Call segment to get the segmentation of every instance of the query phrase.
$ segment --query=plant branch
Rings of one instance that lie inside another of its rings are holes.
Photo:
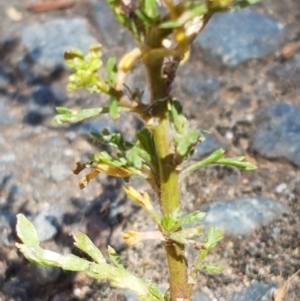
[[[159,199],[161,210],[164,215],[168,215],[180,207],[180,197],[179,176],[173,163],[174,151],[174,141],[172,135],[172,129],[167,106],[167,101],[157,102],[157,100],[162,99],[168,100],[169,94],[162,76],[162,69],[163,59],[158,59],[152,60],[149,56],[144,62],[147,73],[151,97],[151,101],[153,105],[152,115],[156,120],[152,129],[158,159],[160,183],[159,192]],[[187,263],[184,257],[184,246],[176,243],[169,244],[165,242],[165,249],[167,254],[170,282],[170,291],[171,301],[182,300],[190,300],[191,294],[191,290],[188,285]]]

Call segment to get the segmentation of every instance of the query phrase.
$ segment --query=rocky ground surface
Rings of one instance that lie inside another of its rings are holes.
[[[128,200],[121,191],[122,181],[102,176],[81,192],[78,187],[79,178],[70,173],[76,162],[97,150],[97,144],[89,138],[89,130],[99,131],[105,127],[119,130],[130,138],[140,123],[134,117],[122,116],[115,124],[106,117],[67,127],[52,127],[51,121],[55,114],[55,106],[66,106],[72,108],[102,106],[106,98],[81,92],[68,95],[65,91],[68,73],[64,66],[62,55],[65,50],[74,46],[86,51],[92,41],[101,41],[106,53],[119,55],[134,45],[131,38],[114,20],[104,0],[65,1],[66,9],[41,12],[28,2],[15,0],[0,1],[0,245],[0,300],[47,300],[52,301],[75,300],[137,300],[130,292],[111,290],[107,284],[95,283],[82,276],[64,272],[58,269],[38,267],[26,262],[16,249],[14,230],[16,213],[22,212],[30,218],[37,228],[44,247],[64,253],[74,251],[69,234],[72,230],[81,230],[87,233],[101,250],[109,243],[119,252],[126,266],[133,271],[167,287],[167,273],[161,244],[152,243],[126,248],[119,234],[127,229],[144,230],[154,226],[146,215]],[[205,225],[215,224],[225,229],[226,238],[209,258],[225,267],[222,275],[199,274],[194,301],[238,301],[271,300],[275,288],[281,287],[280,276],[283,281],[300,269],[300,92],[300,53],[285,52],[285,59],[279,56],[281,47],[300,40],[300,2],[296,0],[266,0],[251,9],[215,17],[192,46],[190,61],[181,68],[173,90],[182,101],[192,124],[211,132],[204,143],[197,146],[196,160],[219,147],[226,148],[228,156],[243,155],[260,167],[255,172],[242,172],[236,169],[213,166],[197,171],[183,183],[184,210],[188,212],[197,208],[207,212]],[[295,301],[300,299],[300,277],[294,277],[283,300]],[[128,77],[128,84],[136,86],[145,84],[142,71],[138,71]],[[139,187],[147,189],[144,184],[134,180]]]

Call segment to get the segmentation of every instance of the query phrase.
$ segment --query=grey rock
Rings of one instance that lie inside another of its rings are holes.
[[[2,59],[6,54],[11,53],[17,44],[18,40],[18,39],[14,34],[7,32],[7,35],[3,37],[2,35],[0,38],[0,55]]]
[[[43,107],[33,104],[31,104],[27,107],[24,118],[24,123],[26,123],[35,126],[40,124],[43,123],[44,119],[50,116],[54,115],[54,107],[45,106]]]
[[[196,76],[195,77],[195,73],[190,75],[185,75],[182,79],[182,87],[183,91],[190,95],[197,97],[195,98],[200,98],[205,95],[211,93],[220,87],[220,83],[221,84],[219,80],[215,78],[202,78],[202,79]]]
[[[110,47],[114,47],[121,46],[127,49],[133,44],[133,39],[127,30],[123,28],[120,24],[115,18],[113,14],[111,9],[105,1],[95,0],[90,3],[91,11],[91,19],[95,24],[102,38],[101,41],[105,46]]]
[[[12,115],[11,113],[11,109],[9,108],[8,99],[0,95],[0,125],[9,125],[14,123],[13,113]],[[0,88],[1,90],[1,86]]]
[[[259,282],[253,282],[249,287],[242,291],[233,295],[231,299],[231,301],[272,301],[273,299],[273,293],[275,288],[275,284],[270,284]]]
[[[193,295],[192,300],[193,301],[212,301],[212,300],[209,296],[204,293],[200,292],[202,293],[197,293]]]
[[[91,35],[86,20],[79,18],[70,18],[68,19],[58,19],[41,24],[30,25],[24,28],[21,33],[21,40],[26,49],[31,60],[38,65],[38,69],[34,71],[41,74],[46,73],[50,75],[54,72],[65,68],[63,56],[65,51],[73,47],[79,48],[84,52],[86,52],[91,44],[97,40]],[[26,66],[25,66],[23,71],[26,72]]]
[[[90,133],[93,132],[97,133],[101,133],[103,131],[101,130],[107,129],[111,132],[115,132],[116,131],[116,127],[113,121],[109,116],[104,116],[104,114],[101,118],[81,123],[79,128],[78,131],[81,135],[89,137],[91,137]]]
[[[217,136],[212,134],[205,134],[205,139],[203,142],[199,142],[196,146],[195,148],[195,152],[191,157],[192,160],[198,160],[212,153],[216,150],[222,148],[226,150],[228,149],[228,145]]]
[[[33,223],[37,232],[41,242],[43,242],[47,241],[51,239],[57,234],[59,229],[62,222],[63,214],[59,209],[60,208],[49,207],[37,213],[35,217],[33,219]]]
[[[3,90],[5,91],[10,83],[11,83],[11,78],[9,74],[3,70],[0,69],[0,91]]]
[[[123,290],[121,291],[124,296],[125,296],[126,300],[127,301],[137,301],[139,300],[136,294],[135,293],[128,290]]]
[[[283,41],[284,35],[284,29],[283,25],[273,19],[250,9],[245,9],[225,14],[215,14],[209,22],[203,31],[196,40],[204,51],[207,57],[213,58],[218,56],[226,66],[234,67],[241,63],[253,58],[259,58],[264,56],[277,50]]]
[[[3,246],[11,247],[13,245],[13,241],[12,237],[13,233],[13,228],[15,224],[16,220],[14,215],[6,211],[1,210],[0,213],[0,245]]]
[[[212,225],[224,229],[225,233],[237,236],[250,234],[257,228],[262,225],[266,225],[270,223],[274,220],[280,217],[281,214],[288,212],[287,207],[280,203],[274,200],[261,197],[253,197],[249,198],[240,198],[232,200],[215,202],[202,207],[201,210],[207,212],[205,219],[201,222],[206,226],[210,226]]]
[[[253,131],[253,135],[250,144],[251,149],[261,155],[269,159],[284,158],[296,165],[300,167],[300,108],[292,104],[281,103],[265,108],[258,113],[254,124],[256,125]]]
[[[46,105],[60,105],[66,102],[67,100],[67,96],[65,92],[59,88],[48,85],[41,85],[34,90],[32,94],[32,97],[35,104],[43,106]]]
[[[57,280],[61,273],[61,269],[57,267],[48,267],[37,265],[36,264],[33,268],[34,272],[33,278],[35,281],[36,285],[44,285],[55,282]]]
[[[24,118],[24,122],[28,124],[33,125],[33,126],[38,125],[42,123],[44,119],[44,117],[40,110],[35,109],[31,109],[27,111]]]
[[[61,162],[56,162],[58,163],[53,163],[50,168],[50,176],[53,181],[57,183],[59,183],[67,179],[72,173],[70,169],[70,166]]]

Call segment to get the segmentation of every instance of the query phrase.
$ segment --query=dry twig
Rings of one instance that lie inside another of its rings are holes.
[[[40,1],[27,4],[26,7],[29,10],[36,13],[51,11],[55,10],[66,9],[72,7],[75,3],[75,1],[73,0],[48,0],[46,1]]]
[[[279,53],[279,57],[284,60],[290,59],[293,56],[299,51],[300,51],[300,41],[296,41],[298,42],[294,42],[290,43],[283,47]]]
[[[278,278],[279,287],[274,291],[274,301],[283,301],[283,300],[285,296],[288,291],[289,285],[294,278],[300,273],[300,270],[299,270],[291,276],[290,276],[284,283],[282,278],[280,275]]]

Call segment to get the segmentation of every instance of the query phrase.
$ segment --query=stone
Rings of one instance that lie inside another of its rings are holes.
[[[0,245],[9,247],[13,246],[14,242],[13,241],[13,228],[15,224],[16,220],[15,221],[15,216],[9,212],[8,211],[0,210]]]
[[[233,295],[230,301],[242,301],[240,300],[247,301],[272,301],[273,299],[273,293],[276,286],[276,285],[272,284],[269,284],[261,282],[253,282],[251,285],[242,291]]]
[[[24,122],[30,125],[35,126],[40,125],[44,120],[46,118],[54,115],[54,107],[44,106],[44,107],[33,104],[31,104],[27,107],[24,118]]]
[[[217,201],[211,204],[204,205],[200,210],[206,212],[207,214],[205,218],[201,223],[206,226],[215,226],[221,228],[223,228],[225,233],[236,236],[251,234],[255,229],[262,225],[266,225],[279,218],[281,214],[288,212],[288,208],[284,205],[274,200],[256,196],[248,198],[240,198],[229,200]]]
[[[32,94],[32,98],[34,103],[38,105],[44,106],[45,105],[53,105],[55,106],[64,104],[67,100],[67,96],[65,92],[59,88],[48,85],[41,85],[34,90]]]
[[[228,150],[228,145],[217,136],[212,134],[204,134],[205,139],[203,142],[199,142],[195,147],[195,152],[191,157],[192,160],[198,160],[213,153],[216,150],[222,148],[226,150]]]
[[[78,129],[78,132],[82,135],[90,138],[91,137],[90,132],[101,133],[103,129],[107,129],[111,132],[116,132],[116,127],[113,121],[110,117],[106,115],[102,115],[102,116],[96,119],[88,121],[85,121],[81,123]]]
[[[260,155],[269,159],[277,159],[282,158],[287,160],[299,167],[300,163],[300,108],[296,105],[284,103],[279,103],[265,108],[258,112],[254,121],[255,126],[253,130],[252,138],[250,143],[250,147],[252,150]]]
[[[32,221],[38,234],[40,241],[43,242],[50,240],[58,233],[63,218],[63,214],[59,209],[59,208],[50,207],[46,207],[46,208],[36,214]]]
[[[197,37],[196,41],[204,51],[207,58],[212,59],[216,57],[220,58],[223,64],[230,67],[234,67],[250,59],[263,57],[278,50],[284,40],[284,28],[282,24],[271,18],[255,11],[251,9],[244,9],[224,14],[215,14],[211,19],[201,34]]]
[[[7,98],[0,95],[0,125],[10,125],[14,123],[15,123],[14,117],[9,106],[9,102]],[[1,87],[0,89],[1,91]]]
[[[192,297],[192,301],[212,301],[212,300],[209,296],[202,292],[200,293],[195,293]]]
[[[60,183],[68,178],[72,173],[71,169],[70,171],[70,166],[61,162],[56,162],[52,164],[50,168],[50,176],[53,182],[58,183]]]
[[[49,267],[38,265],[34,265],[32,269],[33,269],[33,274],[32,276],[34,280],[35,278],[35,283],[40,286],[55,282],[59,277],[61,275],[62,271],[59,267]]]
[[[67,18],[65,19],[57,19],[41,24],[37,24],[26,26],[21,33],[21,41],[27,51],[27,55],[38,67],[34,72],[50,75],[57,71],[64,70],[66,67],[64,61],[63,55],[66,50],[76,47],[80,49],[85,53],[87,52],[91,44],[96,41],[96,38],[90,33],[87,22],[83,19],[79,18]],[[26,72],[26,66],[20,71]],[[25,57],[23,61],[24,64]]]
[[[104,1],[94,0],[90,2],[91,19],[96,26],[102,38],[101,41],[103,45],[109,48],[114,47],[121,46],[126,48],[124,49],[130,49],[133,43],[133,39],[127,29],[124,29],[116,19],[109,5]]]
[[[5,91],[10,84],[11,83],[11,79],[10,75],[6,72],[4,70],[0,69],[0,91]]]
[[[182,90],[186,93],[195,97],[196,101],[200,101],[198,99],[205,95],[213,92],[220,87],[220,83],[221,84],[219,80],[215,78],[200,78],[194,74],[190,74],[192,75],[186,75],[182,77]]]

